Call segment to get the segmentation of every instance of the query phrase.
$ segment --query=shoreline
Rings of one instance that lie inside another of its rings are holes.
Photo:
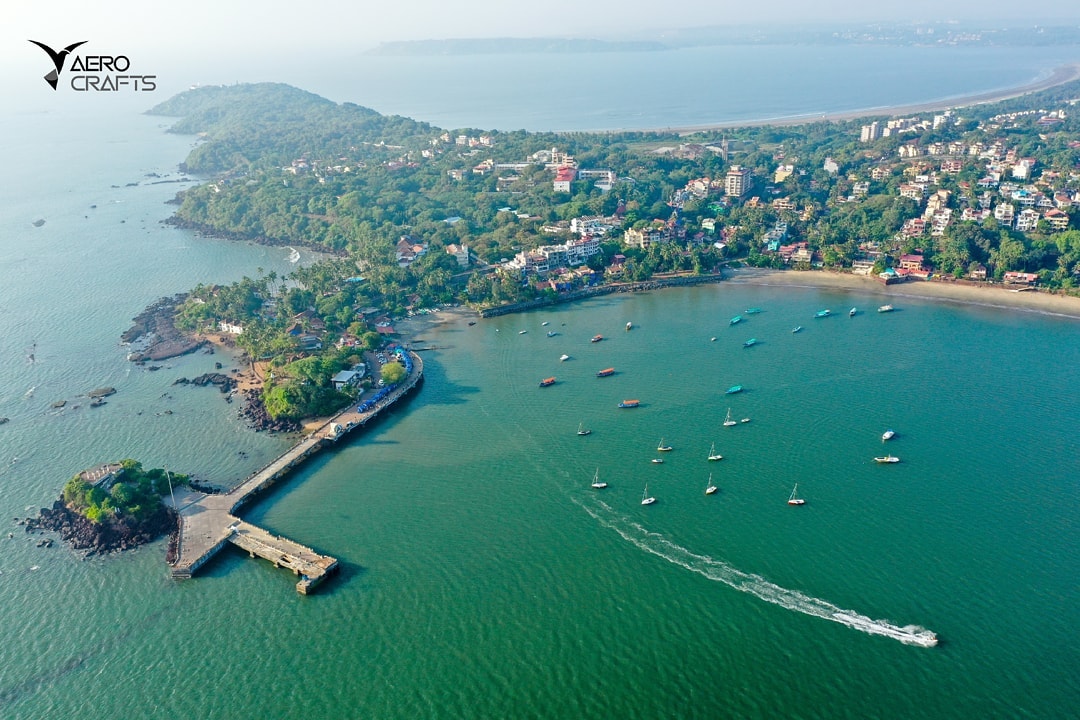
[[[954,304],[1022,312],[1080,320],[1080,298],[1035,291],[1018,292],[1000,285],[969,284],[949,281],[912,281],[885,286],[873,277],[817,270],[802,271],[753,268],[739,268],[726,275],[725,282],[760,286],[795,287],[831,290],[855,290],[880,296],[887,299],[908,298],[945,302]]]
[[[592,131],[600,133],[645,132],[671,133],[686,135],[725,129],[768,126],[787,127],[810,124],[817,122],[841,122],[874,117],[888,117],[951,109],[956,109],[1006,100],[1055,87],[1080,78],[1080,63],[1073,63],[1054,68],[1049,77],[1020,86],[912,104],[848,110],[819,114],[717,122],[695,125],[629,129],[604,130]]]

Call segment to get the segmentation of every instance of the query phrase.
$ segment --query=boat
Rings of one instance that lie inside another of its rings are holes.
[[[468,325],[471,326],[472,326],[476,325],[476,321],[468,321]]]
[[[792,334],[798,333],[798,332],[802,331],[803,327],[800,325],[792,329]]]
[[[596,335],[591,338],[590,342],[596,343],[602,341],[604,336],[600,335]]]
[[[549,325],[549,321],[545,321],[540,324],[543,326],[547,326]]]
[[[740,423],[749,423],[751,420],[751,418],[747,417],[746,418],[742,418],[740,421]]]
[[[731,416],[731,411],[728,407],[726,418],[724,422],[723,421],[723,426],[727,427],[737,425],[736,421],[733,420]]]
[[[855,316],[857,312],[857,308],[853,307],[849,310],[849,317],[853,317]]]
[[[744,311],[747,314],[756,314],[762,312],[761,308],[754,307],[750,308],[749,308]]]
[[[648,496],[647,488],[647,484],[646,484],[641,502],[642,505],[650,505],[656,502],[656,498]]]
[[[723,459],[723,456],[715,452],[715,443],[712,443],[709,454],[707,459],[710,461],[717,461]]]
[[[674,449],[670,446],[664,445],[662,437],[657,448],[657,452],[668,452]]]
[[[655,458],[650,461],[654,464],[660,464],[664,463],[664,460],[660,458]]]
[[[829,316],[831,314],[831,310],[825,309],[817,312],[815,315],[816,318],[821,318]]]
[[[889,455],[891,456],[876,457],[874,458],[875,462],[883,464],[888,464],[897,463],[901,461],[898,457]]]
[[[607,483],[599,480],[598,473],[598,467],[591,484],[591,488],[596,489],[602,489],[607,487],[609,485]]]
[[[552,376],[554,377],[549,377],[544,379],[540,381],[539,386],[541,387],[545,387],[553,385],[556,381],[556,377]]]
[[[558,333],[554,331],[548,331],[547,334],[548,337],[553,337],[557,335]]]
[[[627,321],[625,328],[627,332],[628,331],[632,329],[632,322]]]
[[[755,337],[750,339],[744,342],[743,347],[746,348],[750,347],[754,345],[758,342]]]
[[[735,394],[741,392],[744,388],[740,385],[735,385],[726,390],[724,394]]]
[[[579,427],[577,431],[577,436],[585,436],[590,435],[592,431],[588,429],[583,429],[583,423],[579,423]]]
[[[527,330],[520,330],[519,333],[519,335],[522,335],[527,333]]]
[[[710,338],[711,343],[712,342],[714,342],[718,339],[714,336]]]
[[[611,368],[606,368],[599,371],[596,374],[597,377],[604,377],[611,376],[615,374],[615,370],[612,366]]]
[[[797,483],[796,483],[790,496],[786,504],[793,505],[801,505],[805,504],[805,500],[801,498],[796,497],[797,489]]]
[[[570,356],[566,354],[564,354],[559,357],[560,361],[565,361],[571,358],[570,357]]]
[[[705,494],[708,495],[714,494],[718,488],[713,484],[712,479],[712,474],[710,473],[708,482],[707,486],[705,490]]]
[[[633,399],[628,399],[620,402],[618,406],[620,408],[634,408],[639,406],[639,400]]]
[[[894,310],[893,306],[888,304],[879,307],[877,312],[882,313],[890,312]]]
[[[734,325],[742,321],[743,320],[742,316],[738,315],[730,319],[729,324],[730,325]]]
[[[889,440],[895,436],[895,432],[891,429],[887,429],[882,436],[882,442]]]

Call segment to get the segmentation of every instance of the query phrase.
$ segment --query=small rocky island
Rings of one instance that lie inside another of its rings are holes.
[[[117,463],[110,463],[78,473],[67,482],[60,498],[49,508],[42,508],[38,517],[25,520],[26,532],[54,531],[73,548],[91,555],[129,549],[169,534],[175,535],[178,525],[176,513],[162,501],[170,492],[170,481],[173,488],[189,484],[188,476],[159,469],[144,470],[140,462],[129,458]],[[169,554],[174,552],[174,543],[170,542]]]

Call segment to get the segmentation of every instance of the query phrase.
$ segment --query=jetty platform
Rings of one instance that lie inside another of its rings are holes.
[[[361,428],[419,385],[423,376],[423,363],[419,356],[409,350],[412,367],[408,377],[371,408],[361,413],[356,402],[337,414],[235,488],[224,494],[209,494],[188,490],[176,496],[174,508],[180,517],[178,548],[170,574],[177,579],[190,578],[221,549],[230,543],[247,551],[251,557],[261,557],[280,567],[288,568],[298,576],[297,591],[305,595],[338,569],[337,559],[243,521],[236,514],[238,509],[261,492],[275,484],[308,458],[325,448],[335,444],[354,430]]]

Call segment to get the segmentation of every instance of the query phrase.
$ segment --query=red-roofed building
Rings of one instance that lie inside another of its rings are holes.
[[[577,172],[575,168],[565,166],[557,168],[555,179],[553,183],[553,190],[556,192],[571,192],[570,184],[576,179]]]
[[[919,254],[907,254],[902,256],[899,261],[899,267],[902,269],[914,271],[922,270],[924,259],[923,255]]]

